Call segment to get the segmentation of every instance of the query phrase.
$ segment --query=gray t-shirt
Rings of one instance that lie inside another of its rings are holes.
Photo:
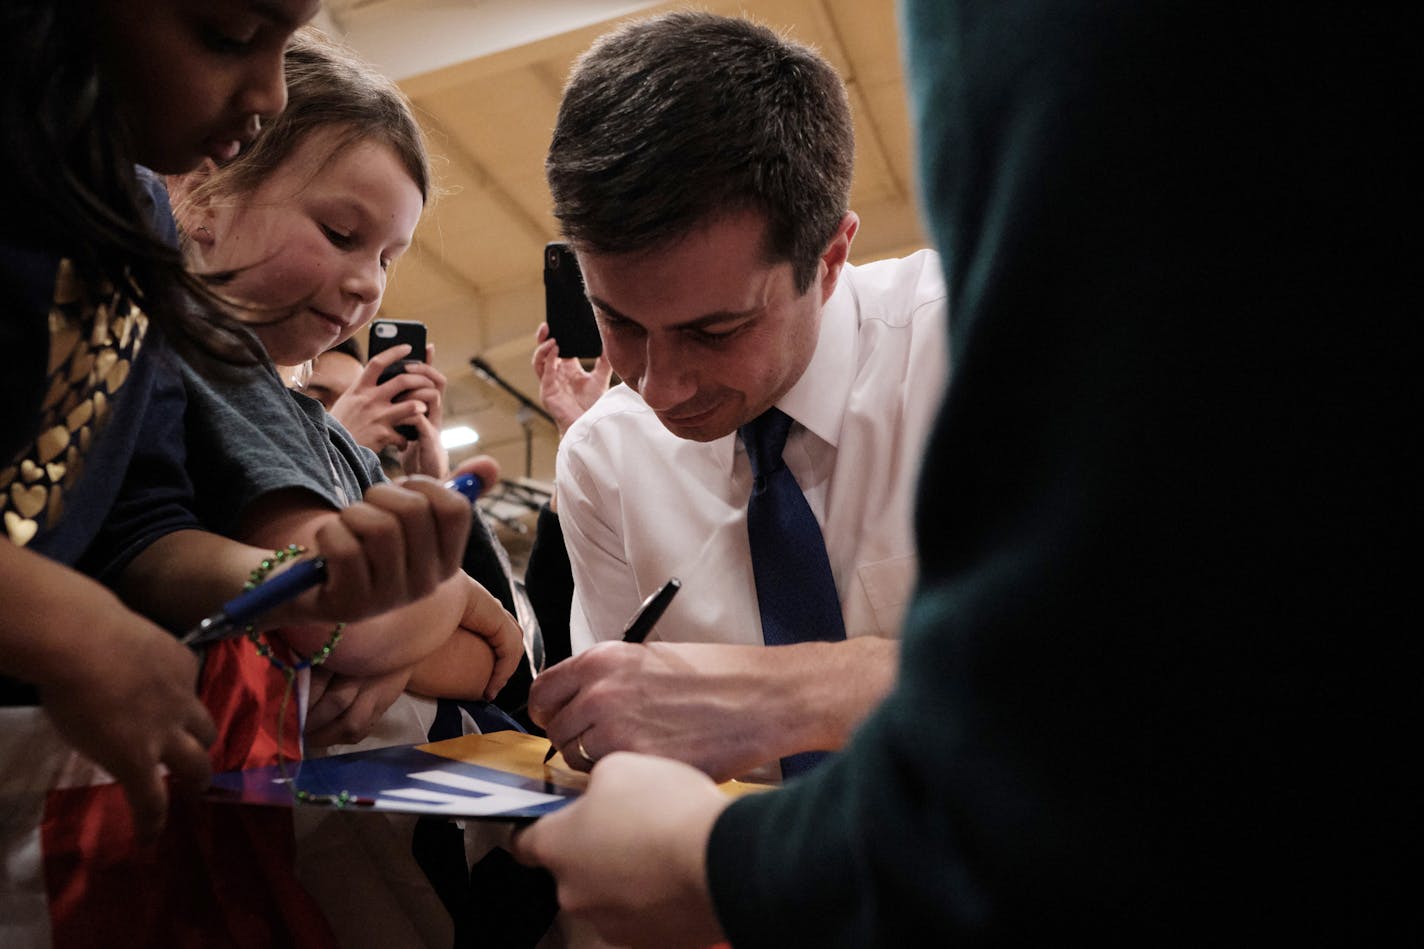
[[[327,414],[319,402],[285,387],[271,363],[235,372],[232,379],[207,379],[185,364],[183,371],[188,401],[185,426],[188,449],[188,470],[193,481],[197,514],[208,529],[232,537],[249,505],[267,493],[292,488],[305,489],[335,509],[358,501],[370,486],[387,480],[374,453],[356,443],[345,429]]]

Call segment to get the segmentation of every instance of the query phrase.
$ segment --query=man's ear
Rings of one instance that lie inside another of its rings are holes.
[[[854,211],[847,211],[840,221],[836,231],[821,256],[822,266],[820,276],[821,302],[823,306],[835,290],[841,270],[848,260],[849,250],[859,226],[859,217]]]
[[[181,232],[190,241],[204,248],[211,246],[214,240],[212,226],[215,216],[210,194],[204,191],[201,186],[207,182],[217,167],[211,158],[204,160],[199,167],[185,174],[167,176],[166,183],[175,219]]]

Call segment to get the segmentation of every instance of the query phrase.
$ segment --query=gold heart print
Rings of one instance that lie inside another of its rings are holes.
[[[86,400],[73,408],[66,416],[66,424],[71,432],[77,431],[83,426],[90,421],[94,414],[94,408],[92,401]]]
[[[133,318],[129,312],[124,315],[116,318],[112,322],[110,329],[117,346],[121,349],[127,349],[134,324]]]
[[[118,354],[112,349],[106,349],[98,354],[94,372],[94,376],[95,380],[104,379],[109,373],[111,369],[119,358]]]
[[[63,426],[54,426],[41,434],[36,444],[38,457],[41,462],[48,462],[59,456],[70,444],[70,432]]]
[[[71,261],[64,260],[56,271],[53,304],[48,314],[49,342],[47,385],[42,404],[41,431],[26,455],[0,470],[0,507],[3,511],[6,535],[17,545],[25,545],[36,537],[43,523],[57,523],[63,514],[65,492],[79,480],[87,453],[109,417],[114,395],[126,383],[149,322],[146,316],[127,294],[121,295],[108,285],[97,288],[97,294],[88,294]],[[97,298],[106,301],[94,307],[91,302]]]
[[[23,547],[34,537],[38,530],[38,526],[35,521],[22,518],[13,511],[5,511],[4,520],[7,532],[12,542],[18,547]]]
[[[128,360],[118,360],[106,374],[105,379],[107,390],[111,393],[117,392],[126,381],[130,366]]]
[[[27,487],[17,484],[12,484],[10,488],[11,502],[14,509],[22,516],[28,518],[33,518],[43,510],[48,498],[48,492],[46,486],[37,484]]]
[[[95,309],[89,339],[91,348],[96,350],[107,346],[109,341],[110,306],[106,303],[100,303]]]
[[[88,377],[95,360],[93,352],[87,352],[76,357],[71,361],[68,379],[71,384],[75,384]]]
[[[130,315],[135,336],[132,347],[129,352],[130,359],[136,358],[146,334],[147,327],[149,323],[148,318],[144,312],[136,307],[131,307]]]

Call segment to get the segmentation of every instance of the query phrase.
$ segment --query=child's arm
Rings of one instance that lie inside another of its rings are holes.
[[[459,626],[435,653],[417,665],[408,686],[410,690],[434,697],[493,700],[508,682],[516,669],[524,649],[522,630],[516,621],[483,586],[465,575],[465,602]]]
[[[328,581],[264,618],[263,627],[282,627],[287,642],[300,654],[314,653],[327,641],[334,621],[350,621],[339,647],[328,660],[334,670],[355,675],[376,675],[409,666],[430,653],[456,625],[463,611],[463,573],[455,577],[469,527],[469,502],[430,479],[409,479],[401,485],[378,485],[368,492],[364,501],[337,512],[327,508],[305,491],[277,492],[252,505],[240,543],[200,531],[177,531],[154,542],[126,566],[118,585],[126,600],[171,626],[185,629],[237,594],[251,569],[274,549],[296,542],[328,558]]]
[[[431,592],[388,611],[347,625],[340,645],[325,662],[332,671],[357,676],[377,675],[412,666],[434,652],[458,625],[464,609],[466,577],[457,569]],[[244,518],[242,538],[258,545],[277,547],[293,542],[324,551],[320,534],[351,507],[338,513],[325,508],[308,493],[286,491],[263,497]],[[396,545],[379,547],[369,566],[373,579],[419,569],[409,552]],[[318,624],[303,627],[283,625],[281,635],[298,652],[309,655],[326,642],[332,627]],[[469,502],[447,490],[446,494],[456,499],[467,528],[470,511]],[[390,485],[372,487],[367,497]]]
[[[415,666],[407,686],[408,691],[432,697],[467,700],[486,700],[495,664],[494,653],[486,641],[465,629],[458,629],[430,656]]]
[[[76,572],[0,538],[0,601],[6,605],[0,620],[0,671],[38,686],[42,704],[57,729],[73,746],[110,772],[122,786],[132,808],[137,832],[143,837],[157,836],[167,814],[167,790],[159,765],[166,766],[179,783],[204,786],[210,771],[206,748],[215,738],[215,726],[195,694],[198,666],[194,655],[166,632],[122,606],[109,590]]]
[[[431,653],[413,665],[406,688],[410,691],[433,697],[455,699],[492,700],[504,686],[517,667],[523,648],[522,631],[515,620],[484,587],[464,574],[459,574],[464,604],[459,623]]]
[[[334,674],[321,665],[313,669],[306,732],[309,743],[320,746],[363,740],[402,690],[438,698],[491,700],[507,682],[520,658],[523,647],[522,631],[514,620],[482,586],[466,576],[464,585],[466,604],[461,622],[432,653],[412,667],[377,676],[351,676]]]
[[[358,742],[368,736],[374,726],[405,689],[411,674],[409,667],[378,676],[360,677],[334,674],[323,665],[312,667],[305,731],[308,744],[320,747]]]

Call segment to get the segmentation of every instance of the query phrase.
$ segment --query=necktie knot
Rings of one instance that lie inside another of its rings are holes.
[[[739,430],[747,452],[753,476],[760,482],[784,466],[782,455],[792,422],[790,416],[773,406]]]

